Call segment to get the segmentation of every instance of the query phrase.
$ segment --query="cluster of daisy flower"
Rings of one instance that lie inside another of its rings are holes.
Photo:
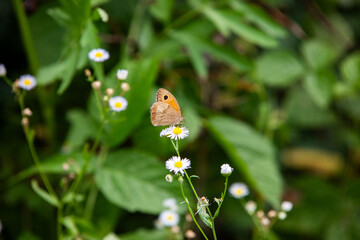
[[[124,97],[120,96],[113,96],[114,92],[115,92],[113,88],[107,88],[105,92],[107,94],[103,98],[104,101],[108,101],[110,109],[113,111],[118,112],[124,111],[127,107],[128,103],[126,99]],[[109,59],[110,55],[106,50],[99,48],[97,49],[92,49],[88,54],[89,59],[96,62],[103,62]],[[117,72],[116,77],[117,79],[122,81],[126,80],[128,75],[128,71],[124,69],[118,69]],[[120,84],[120,85],[123,92],[126,92],[130,90],[130,85],[126,82],[124,82]],[[100,90],[101,86],[101,82],[97,80],[98,81],[93,81],[92,84],[93,89],[101,91]],[[89,70],[85,70],[85,74],[90,78],[88,79],[92,79],[91,73]],[[100,97],[101,96],[101,92],[99,92]]]
[[[252,216],[253,220],[258,222],[264,227],[268,227],[274,224],[276,220],[284,220],[287,216],[287,212],[291,211],[293,207],[293,206],[292,202],[288,201],[284,201],[282,202],[280,211],[270,210],[266,213],[262,210],[257,210],[257,203],[251,200],[247,202],[246,202],[244,206],[245,209],[250,216]],[[246,184],[239,182],[235,182],[237,183],[234,183],[230,186],[229,191],[232,197],[239,199],[241,199],[249,195],[249,190]]]

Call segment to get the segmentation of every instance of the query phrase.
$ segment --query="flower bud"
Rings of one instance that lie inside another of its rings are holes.
[[[277,216],[277,212],[274,210],[270,210],[267,214],[269,218],[273,218]]]
[[[106,95],[109,96],[113,95],[114,91],[112,88],[107,88],[106,91]]]
[[[188,222],[192,222],[193,220],[191,214],[187,213],[185,217],[186,221]]]
[[[103,101],[108,102],[109,101],[109,97],[106,95],[103,97]]]
[[[231,174],[233,170],[233,168],[231,168],[229,164],[223,164],[221,167],[221,174],[225,177],[229,177]]]
[[[257,217],[261,219],[262,218],[264,217],[264,212],[261,210],[260,210],[256,212]]]
[[[179,226],[175,225],[177,226],[172,226],[171,228],[171,232],[175,234],[179,233],[180,231],[180,230]]]
[[[250,215],[254,214],[255,211],[257,207],[257,204],[253,201],[248,201],[245,205],[245,209]]]
[[[262,218],[261,219],[261,224],[264,226],[268,226],[270,224],[270,220],[268,218],[264,217]]]
[[[180,175],[179,174],[178,180],[179,182],[183,182],[184,181],[182,176]]]
[[[130,90],[130,85],[127,83],[122,83],[121,86],[122,90],[126,92]]]
[[[84,72],[87,77],[91,77],[92,75],[91,71],[89,69],[85,69]]]
[[[195,238],[196,236],[195,232],[189,229],[189,231],[188,229],[185,233],[185,237],[189,239]]]
[[[171,174],[167,174],[165,177],[166,181],[171,183],[173,180],[173,176]]]
[[[92,88],[96,90],[99,89],[100,89],[101,85],[101,82],[99,81],[94,81],[92,84]]]
[[[286,212],[287,212],[291,211],[293,207],[293,203],[289,201],[283,201],[281,205],[281,209]]]
[[[286,212],[281,211],[281,212],[278,213],[278,219],[282,220],[286,219],[287,215]]]
[[[22,126],[27,127],[29,124],[29,119],[26,117],[24,117],[21,122]]]
[[[62,168],[64,171],[68,171],[70,166],[69,165],[69,164],[65,162],[65,163],[62,164]]]
[[[23,115],[27,116],[28,117],[32,116],[33,113],[32,112],[30,109],[31,108],[25,108],[23,111]]]
[[[4,64],[0,64],[0,77],[6,76],[7,72],[7,71]]]

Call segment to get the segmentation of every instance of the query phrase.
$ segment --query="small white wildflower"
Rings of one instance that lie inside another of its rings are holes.
[[[245,209],[250,215],[254,214],[254,213],[256,210],[257,206],[256,202],[252,201],[248,201],[245,205]]]
[[[278,219],[282,220],[286,219],[287,215],[287,213],[282,211],[278,213]]]
[[[32,75],[27,74],[25,75],[20,76],[18,84],[19,87],[23,89],[28,90],[28,91],[34,88],[37,84],[37,83],[35,79]]]
[[[174,198],[168,198],[163,201],[163,206],[169,209],[169,210],[176,211],[177,211],[178,207],[176,203],[176,199]]]
[[[189,133],[189,130],[184,127],[181,127],[171,126],[168,128],[163,130],[160,134],[161,138],[162,136],[166,136],[171,139],[176,140],[180,140],[185,138],[188,137]]]
[[[234,169],[228,164],[223,164],[221,167],[221,174],[226,177],[229,177],[233,171]]]
[[[169,227],[176,226],[179,222],[179,216],[176,212],[168,210],[164,210],[166,211],[161,212],[159,216],[159,218],[161,225]]]
[[[122,80],[126,80],[126,79],[128,75],[128,71],[123,69],[119,69],[118,71],[117,69],[117,75],[116,73],[117,79]]]
[[[6,76],[7,72],[7,71],[4,64],[0,64],[0,77]]]
[[[190,160],[185,158],[183,159],[177,156],[173,156],[173,157],[166,161],[166,169],[167,169],[174,172],[175,174],[180,173],[183,175],[184,175],[184,170],[190,168]]]
[[[237,198],[239,199],[244,197],[248,195],[249,194],[249,190],[246,184],[238,182],[236,182],[231,185],[229,189],[230,194],[235,198]]]
[[[293,207],[293,203],[289,201],[283,201],[281,205],[281,209],[286,212],[287,212],[291,211]]]
[[[111,109],[112,110],[118,112],[122,111],[126,109],[128,104],[127,100],[123,97],[119,96],[117,96],[109,99],[109,105]]]
[[[103,62],[109,59],[109,54],[106,50],[99,48],[97,49],[92,49],[88,54],[89,59],[94,61],[97,62]]]
[[[171,174],[167,174],[165,177],[166,181],[171,183],[173,180],[173,176]]]

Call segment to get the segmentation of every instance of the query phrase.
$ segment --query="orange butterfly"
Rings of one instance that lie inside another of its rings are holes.
[[[168,91],[165,89],[161,88],[157,91],[156,98],[156,102],[152,105],[151,110],[151,123],[155,126],[159,126],[174,125],[178,124],[184,120],[184,119],[181,114],[180,108],[174,96]]]

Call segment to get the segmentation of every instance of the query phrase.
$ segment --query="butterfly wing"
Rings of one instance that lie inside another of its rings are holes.
[[[163,88],[161,88],[157,91],[156,98],[156,102],[164,102],[168,104],[174,108],[180,115],[181,117],[181,113],[180,108],[176,99],[170,92]]]
[[[170,105],[165,102],[156,102],[152,105],[151,110],[151,122],[154,126],[158,126],[175,125],[180,123],[183,119],[183,117]]]

